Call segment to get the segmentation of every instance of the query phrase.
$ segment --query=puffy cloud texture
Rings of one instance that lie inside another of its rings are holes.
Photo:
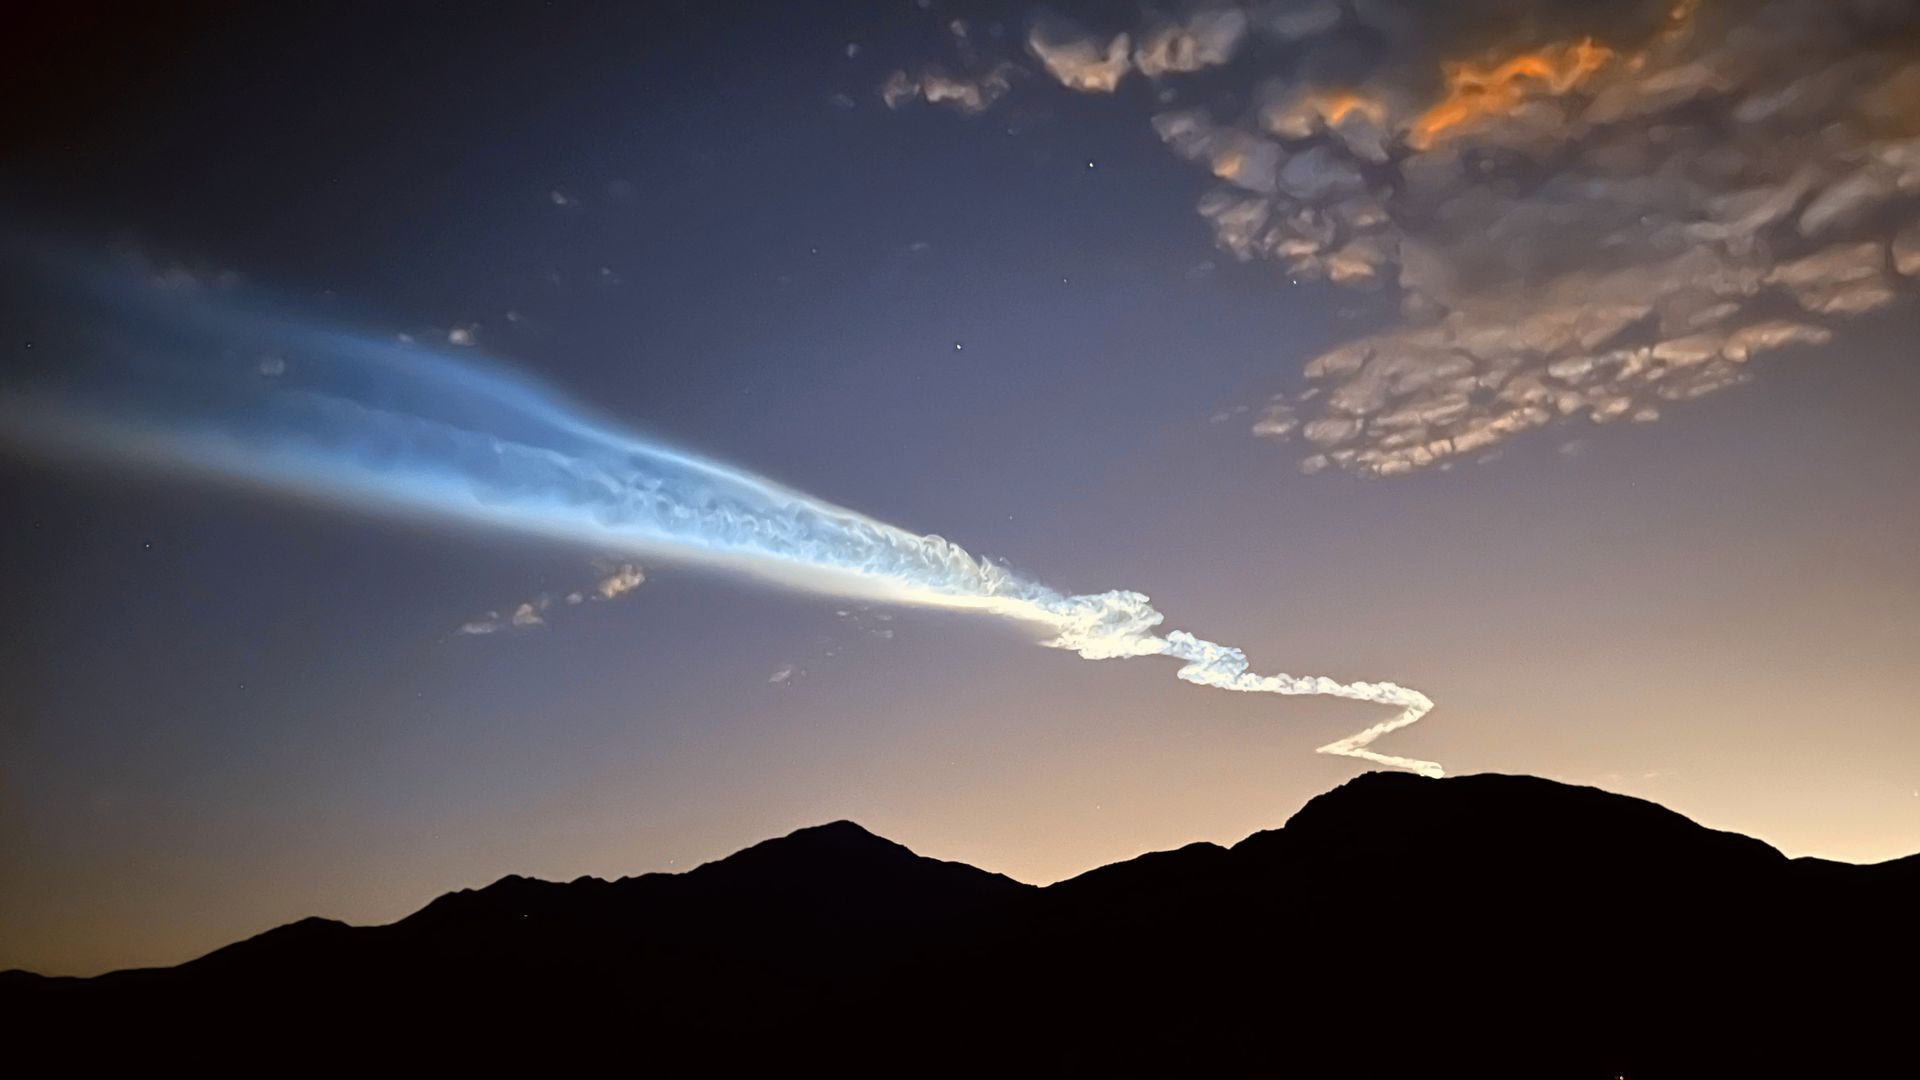
[[[1221,249],[1239,260],[1274,263],[1287,282],[1320,281],[1397,296],[1401,315],[1391,326],[1305,361],[1306,389],[1277,397],[1253,419],[1254,434],[1303,445],[1302,467],[1390,475],[1477,456],[1519,433],[1569,421],[1654,421],[1672,406],[1746,381],[1756,356],[1829,343],[1839,323],[1912,298],[1920,271],[1920,0],[1455,0],[1272,0],[1194,7],[1118,30],[1085,31],[1053,15],[1036,16],[1026,44],[1046,75],[1074,92],[1112,93],[1130,73],[1161,80],[1224,65],[1210,108],[1160,108],[1150,123],[1169,149],[1219,180],[1196,204]]]

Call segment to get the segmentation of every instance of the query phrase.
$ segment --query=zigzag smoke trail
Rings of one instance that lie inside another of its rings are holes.
[[[1379,737],[1418,722],[1434,705],[1424,694],[1395,684],[1252,673],[1243,651],[1180,631],[1157,632],[1164,618],[1139,591],[1071,595],[1027,579],[935,535],[915,534],[747,473],[620,430],[521,374],[472,356],[364,337],[240,307],[202,285],[165,290],[93,279],[83,338],[55,346],[57,377],[0,389],[0,436],[29,448],[158,466],[333,503],[544,536],[596,548],[727,568],[793,588],[889,603],[971,610],[1037,625],[1053,636],[1044,643],[1093,660],[1162,655],[1185,661],[1176,676],[1188,683],[1250,693],[1328,696],[1395,706],[1397,715],[1318,750],[1439,777],[1439,764],[1373,751]]]

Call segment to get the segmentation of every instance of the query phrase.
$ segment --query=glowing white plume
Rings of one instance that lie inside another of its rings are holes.
[[[1092,660],[1161,654],[1186,660],[1176,677],[1194,684],[1239,692],[1328,696],[1395,706],[1401,710],[1395,717],[1317,749],[1321,753],[1353,757],[1434,777],[1445,775],[1437,762],[1382,754],[1368,748],[1381,736],[1416,723],[1434,707],[1426,695],[1390,682],[1341,683],[1323,676],[1258,675],[1251,673],[1244,652],[1177,630],[1161,636],[1151,632],[1164,618],[1140,592],[1115,591],[1104,594],[1065,597],[1048,607],[1042,618],[1059,630],[1059,636],[1047,645],[1071,649]]]
[[[1397,716],[1320,750],[1439,776],[1436,763],[1377,754],[1367,747],[1382,735],[1414,723],[1433,706],[1424,695],[1392,684],[1249,673],[1243,652],[1180,632],[1157,633],[1164,616],[1138,592],[1069,595],[1021,577],[938,536],[916,534],[601,422],[525,377],[477,359],[355,336],[221,306],[200,295],[158,297],[110,289],[101,321],[122,323],[59,368],[62,385],[0,393],[0,431],[26,443],[192,472],[333,502],[558,538],[611,552],[702,563],[741,571],[793,588],[902,604],[973,610],[1039,624],[1054,635],[1048,644],[1092,660],[1165,655],[1186,661],[1177,677],[1192,683],[1243,692],[1332,696],[1395,706]],[[137,355],[113,344],[141,341]],[[273,356],[271,372],[250,357]]]

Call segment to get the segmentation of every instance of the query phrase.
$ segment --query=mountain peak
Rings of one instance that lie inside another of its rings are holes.
[[[1279,830],[1255,833],[1234,849],[1260,855],[1285,850],[1289,859],[1311,850],[1335,862],[1397,863],[1443,873],[1479,869],[1521,858],[1537,869],[1587,872],[1601,866],[1638,873],[1671,872],[1691,878],[1786,862],[1784,855],[1759,840],[1708,828],[1648,800],[1532,776],[1485,773],[1433,779],[1400,772],[1367,772],[1309,801]]]
[[[812,892],[858,888],[901,894],[938,894],[974,896],[1030,888],[1009,878],[964,864],[928,858],[845,819],[795,830],[785,836],[770,839],[690,871],[685,877],[709,887],[723,882],[732,885],[750,881],[763,886]]]
[[[821,824],[801,827],[778,839],[790,842],[831,845],[864,845],[904,850],[904,846],[877,834],[850,820],[840,819]]]
[[[918,859],[909,848],[877,835],[852,821],[844,819],[797,829],[785,835],[765,840],[717,860],[702,865],[689,873],[699,873],[726,866],[767,865],[790,862],[810,864],[820,859],[831,862]]]

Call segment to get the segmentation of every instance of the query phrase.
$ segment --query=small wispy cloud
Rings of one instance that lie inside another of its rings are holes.
[[[506,611],[504,615],[499,611],[489,611],[482,616],[463,623],[455,630],[456,634],[470,636],[488,635],[505,630],[522,630],[547,625],[542,613],[551,605],[551,598],[546,594],[542,594],[534,600],[523,602]]]
[[[1009,76],[1014,69],[1002,66],[971,76],[954,75],[940,68],[932,68],[915,75],[902,70],[894,71],[880,87],[880,96],[889,109],[898,109],[919,99],[933,105],[944,105],[965,114],[975,114],[985,111],[1010,89]]]
[[[487,635],[506,630],[527,630],[547,625],[547,614],[555,605],[554,594],[542,593],[533,599],[522,602],[505,611],[495,610],[461,624],[455,631],[456,635],[471,636]],[[560,600],[567,606],[578,606],[589,601],[604,602],[618,599],[636,590],[647,580],[644,571],[633,562],[600,565],[603,576],[588,588],[567,592]]]
[[[594,590],[600,599],[607,600],[617,599],[642,585],[646,580],[645,573],[632,563],[623,563],[594,585]]]

